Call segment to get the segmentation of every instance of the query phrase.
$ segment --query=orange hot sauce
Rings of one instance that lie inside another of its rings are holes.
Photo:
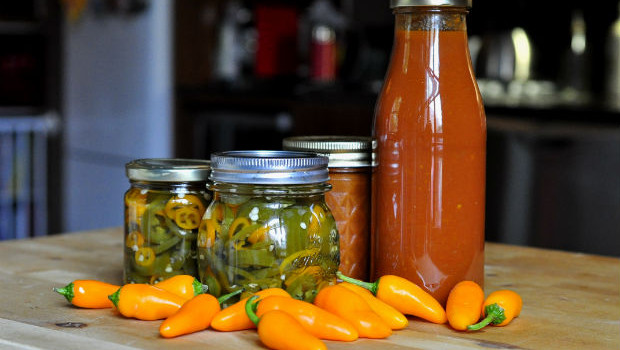
[[[417,6],[399,7],[397,0],[395,8],[395,38],[390,65],[376,108],[373,130],[377,143],[376,158],[377,164],[373,172],[373,279],[386,274],[395,274],[411,280],[428,291],[444,305],[451,288],[461,280],[472,280],[482,285],[484,268],[484,240],[486,121],[482,101],[474,76],[468,49],[465,19],[467,12],[466,6]],[[452,0],[459,5],[465,1]]]
[[[340,236],[340,261],[339,270],[344,274],[357,279],[368,280],[370,259],[370,199],[371,177],[370,171],[361,171],[348,168],[331,168],[330,173],[330,184],[332,184],[332,190],[326,193],[326,202],[332,211]]]
[[[283,142],[283,148],[289,150],[318,152],[329,158],[328,170],[332,189],[325,194],[325,200],[333,215],[340,235],[340,262],[339,269],[343,274],[357,279],[368,280],[370,263],[371,181],[372,138],[368,137],[348,136],[301,136],[286,138]]]

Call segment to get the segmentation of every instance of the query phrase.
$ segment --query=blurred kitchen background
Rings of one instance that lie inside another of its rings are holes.
[[[26,0],[0,2],[0,240],[123,225],[123,193],[128,187],[123,165],[132,159],[146,157],[208,158],[212,151],[235,149],[279,149],[285,136],[319,134],[370,135],[374,105],[387,66],[393,37],[393,19],[388,0],[305,0],[301,1],[241,0]],[[488,117],[487,239],[491,241],[620,256],[620,24],[617,0],[547,2],[530,0],[511,1],[475,0],[468,22],[472,58]]]

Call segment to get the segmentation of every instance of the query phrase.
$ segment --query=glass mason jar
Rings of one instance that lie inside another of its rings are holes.
[[[281,287],[297,299],[312,301],[320,288],[335,282],[339,261],[339,237],[334,219],[325,201],[325,192],[329,190],[328,179],[327,158],[310,153],[277,151],[232,151],[211,154],[212,171],[208,186],[213,192],[213,198],[203,217],[198,234],[198,263],[201,282],[208,286],[209,293],[219,296],[241,288],[245,290],[241,298],[253,292],[272,287]]]
[[[483,284],[486,145],[486,120],[481,97],[474,76],[469,53],[465,18],[472,0],[391,0],[395,16],[395,37],[389,66],[376,108],[373,132],[377,142],[376,157],[377,164],[373,171],[373,273],[375,278],[387,274],[398,274],[415,282],[444,304],[453,285],[463,280],[471,280]]]
[[[137,159],[126,164],[126,174],[130,181],[130,188],[125,194],[124,283],[155,283],[172,276],[180,274],[192,275],[198,278],[196,258],[196,239],[200,222],[211,196],[206,189],[206,183],[210,169],[209,161],[181,159]]]
[[[316,152],[328,157],[329,183],[332,187],[331,191],[326,193],[326,202],[331,209],[337,224],[340,240],[340,264],[339,269],[343,274],[357,279],[368,280],[369,276],[370,255],[371,181],[372,159],[372,138],[359,136],[298,136],[283,139],[283,146],[285,150]]]

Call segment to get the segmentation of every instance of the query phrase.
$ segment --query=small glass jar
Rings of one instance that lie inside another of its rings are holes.
[[[209,161],[181,159],[137,159],[126,164],[126,174],[130,181],[130,187],[125,196],[124,283],[154,283],[177,274],[186,274],[198,277],[196,258],[196,239],[200,222],[210,199],[210,195],[205,187],[210,169]]]
[[[244,287],[242,298],[253,292],[272,287],[282,288],[298,299],[311,301],[322,287],[335,282],[339,261],[339,238],[335,221],[325,201],[325,192],[329,190],[328,179],[327,158],[311,153],[276,151],[229,151],[211,155],[212,172],[207,187],[213,191],[213,198],[203,217],[198,236],[198,265],[202,283],[208,286],[209,293],[219,296]]]
[[[285,150],[316,152],[329,158],[328,169],[332,190],[326,193],[326,202],[331,209],[336,221],[340,237],[340,270],[343,274],[357,279],[368,280],[370,271],[370,239],[371,205],[372,148],[373,142],[371,137],[353,136],[299,136],[283,139],[283,146]]]

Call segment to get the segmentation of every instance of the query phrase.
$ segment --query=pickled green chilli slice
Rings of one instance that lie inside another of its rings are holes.
[[[335,281],[335,276],[339,263],[339,238],[335,222],[321,195],[252,197],[244,197],[241,202],[238,196],[219,196],[209,205],[201,222],[197,238],[199,272],[202,283],[207,284],[214,295],[219,296],[241,288],[245,290],[241,298],[250,293],[273,287],[283,288],[295,298],[311,302],[320,288]]]
[[[185,192],[177,193],[169,191],[132,187],[125,193],[125,237],[124,260],[124,283],[155,283],[166,278],[180,274],[198,275],[196,259],[196,239],[201,218],[205,211],[206,203],[206,193],[196,192]]]

